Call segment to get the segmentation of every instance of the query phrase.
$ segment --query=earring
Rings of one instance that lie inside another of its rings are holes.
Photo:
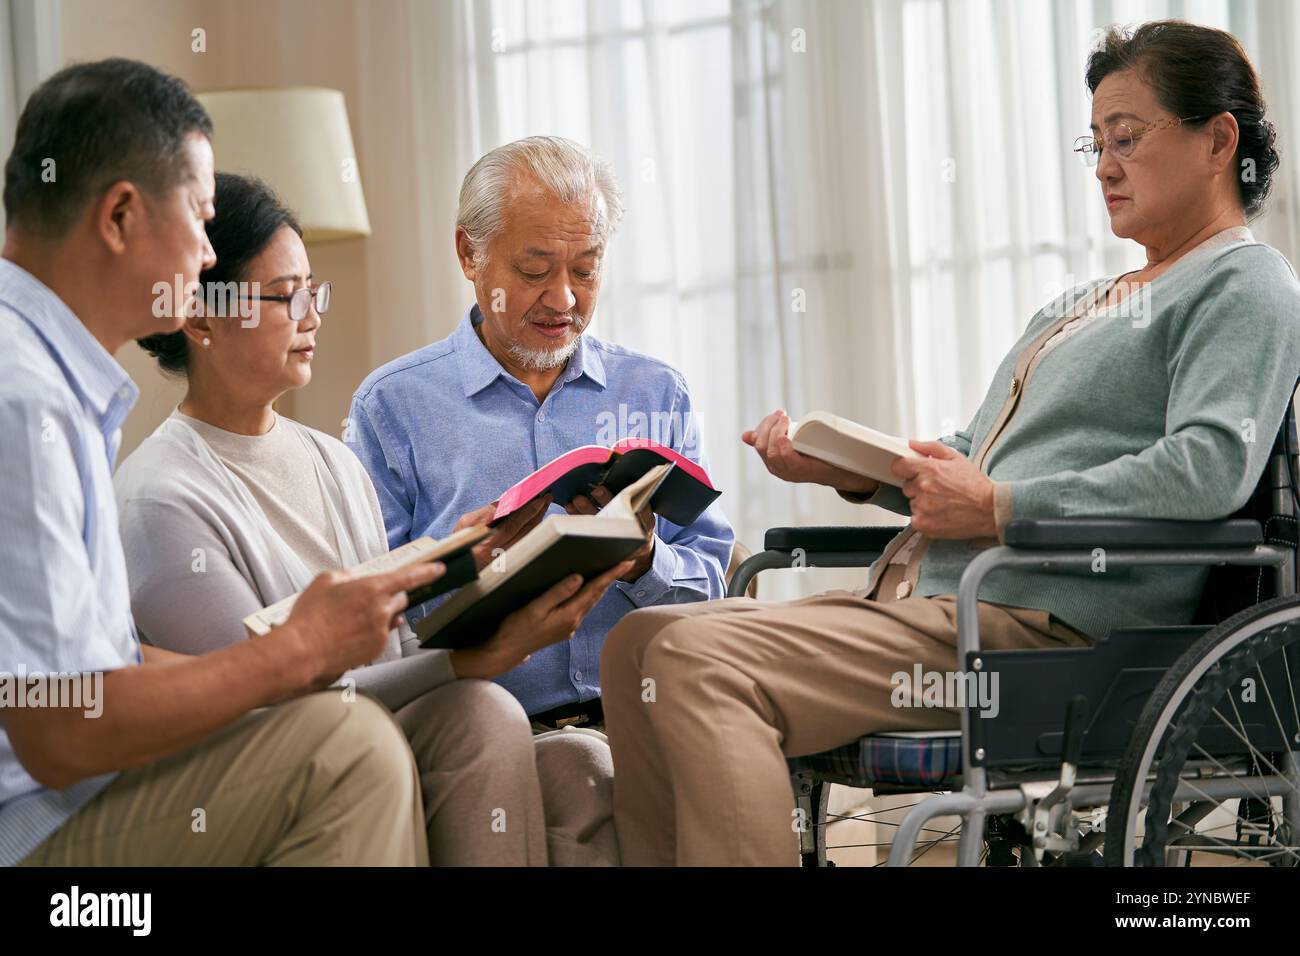
[[[210,346],[211,342],[210,338],[206,337],[202,339],[202,344],[205,348]]]

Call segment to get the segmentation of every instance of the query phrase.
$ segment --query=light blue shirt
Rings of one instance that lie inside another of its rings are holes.
[[[6,544],[0,551],[0,671],[32,675],[108,671],[141,662],[140,652],[129,606],[129,594],[111,477],[122,426],[139,392],[121,367],[52,291],[17,265],[0,258],[0,513]],[[0,865],[14,865],[34,849],[114,778],[111,774],[85,780],[60,792],[43,788],[22,768],[5,733],[0,729]]]
[[[476,305],[470,309],[451,336],[383,366],[366,378],[354,397],[344,439],[363,461],[377,489],[391,548],[423,535],[442,537],[450,533],[459,517],[499,497],[506,489],[558,455],[585,444],[609,445],[626,437],[647,437],[668,445],[707,468],[684,378],[668,364],[585,335],[545,400],[540,403],[529,387],[503,369],[478,338],[474,326],[482,318]],[[572,639],[534,653],[528,662],[497,679],[533,714],[599,696],[600,653],[606,633],[628,612],[639,607],[722,598],[734,535],[716,500],[691,526],[683,528],[657,517],[653,566],[634,583],[617,582],[589,614]],[[437,604],[430,601],[411,616],[416,618]]]

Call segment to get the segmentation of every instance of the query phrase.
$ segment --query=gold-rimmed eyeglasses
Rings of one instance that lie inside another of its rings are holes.
[[[251,300],[287,302],[289,306],[289,318],[296,323],[307,317],[309,307],[314,304],[317,313],[322,316],[328,311],[331,298],[332,284],[328,280],[316,286],[300,288],[287,295],[264,295],[248,296]]]
[[[1096,166],[1104,149],[1111,149],[1120,160],[1130,159],[1136,148],[1137,140],[1149,133],[1162,129],[1174,127],[1186,122],[1196,122],[1206,117],[1174,117],[1136,128],[1124,123],[1115,124],[1107,127],[1102,136],[1086,135],[1079,137],[1075,142],[1073,150],[1087,167]]]

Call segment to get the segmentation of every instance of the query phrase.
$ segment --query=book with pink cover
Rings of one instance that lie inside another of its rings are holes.
[[[513,486],[501,495],[492,523],[500,521],[530,501],[550,492],[556,505],[566,505],[577,495],[590,493],[595,486],[603,485],[615,496],[654,467],[666,463],[676,465],[651,499],[652,511],[680,527],[689,526],[720,494],[702,467],[671,448],[644,438],[627,438],[610,447],[598,445],[581,446],[559,456]]]

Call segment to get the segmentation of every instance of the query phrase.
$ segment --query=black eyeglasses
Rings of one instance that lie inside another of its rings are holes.
[[[289,306],[289,316],[292,321],[298,322],[305,318],[313,301],[317,315],[324,315],[329,309],[331,294],[331,282],[327,281],[315,287],[304,287],[286,295],[270,295],[248,296],[251,300],[287,302]]]

